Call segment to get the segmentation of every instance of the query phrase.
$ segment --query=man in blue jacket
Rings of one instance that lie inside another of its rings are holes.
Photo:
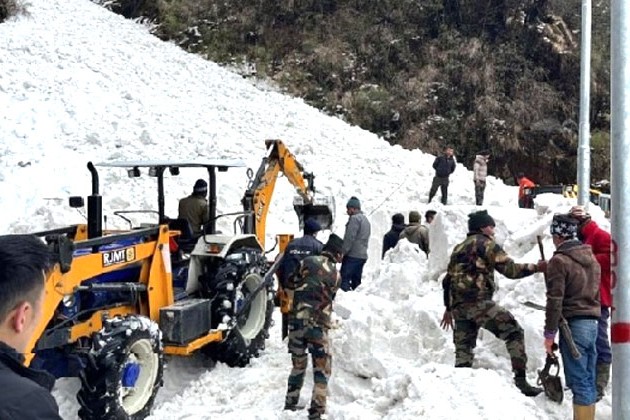
[[[28,368],[24,364],[26,352],[30,352],[29,344],[34,331],[41,319],[45,290],[45,275],[51,266],[52,258],[48,247],[37,237],[30,235],[2,235],[0,239],[0,396],[0,419],[5,420],[61,420],[57,404],[50,392],[56,380],[46,372]]]
[[[438,187],[441,189],[441,201],[445,206],[447,203],[447,197],[450,174],[454,172],[456,164],[453,154],[453,148],[449,146],[446,146],[443,151],[443,155],[436,157],[432,167],[435,169],[435,173],[430,190],[428,202],[430,203],[437,191]]]
[[[278,269],[278,278],[283,288],[286,288],[289,280],[291,276],[295,275],[300,264],[303,259],[309,256],[316,255],[320,255],[322,251],[323,245],[316,237],[317,232],[321,231],[321,225],[314,219],[308,218],[304,223],[304,236],[294,239],[288,244],[286,248]]]

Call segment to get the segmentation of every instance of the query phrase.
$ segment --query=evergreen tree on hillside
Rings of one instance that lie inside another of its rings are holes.
[[[508,179],[521,170],[540,183],[575,182],[579,101],[579,37],[581,0],[377,0],[368,2],[355,0],[115,0],[107,2],[112,9],[131,18],[143,16],[157,23],[154,32],[159,37],[175,41],[185,49],[224,64],[246,63],[259,76],[273,79],[290,94],[304,98],[310,104],[380,135],[391,143],[435,153],[446,143],[454,144],[460,161],[470,166],[477,151],[490,148],[494,156],[489,172]],[[593,57],[591,115],[594,153],[593,178],[608,178],[609,54],[609,10],[605,1],[599,0],[593,10]]]

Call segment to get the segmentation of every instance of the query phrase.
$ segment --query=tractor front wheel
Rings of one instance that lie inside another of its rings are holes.
[[[80,406],[79,417],[84,420],[107,419],[134,420],[144,419],[149,413],[158,390],[162,383],[163,367],[164,363],[161,332],[156,323],[145,317],[130,315],[125,317],[117,317],[106,320],[101,331],[94,335],[92,348],[87,357],[87,365],[81,376],[82,386],[77,396]]]
[[[258,357],[260,352],[265,348],[265,341],[269,336],[269,330],[272,320],[274,291],[271,283],[261,288],[264,278],[260,272],[253,268],[239,280],[240,271],[235,264],[228,262],[220,267],[215,277],[218,290],[217,309],[213,314],[218,319],[235,316],[235,312],[241,310],[246,300],[251,299],[251,303],[238,317],[232,328],[226,332],[226,336],[223,342],[210,344],[207,348],[207,353],[215,360],[223,362],[232,367],[242,367],[247,365],[252,357]],[[226,301],[231,303],[228,305],[219,305]],[[235,290],[233,285],[238,282]]]

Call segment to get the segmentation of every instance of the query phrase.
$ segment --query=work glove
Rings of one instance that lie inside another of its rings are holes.
[[[450,329],[454,329],[454,325],[451,312],[449,310],[445,310],[443,317],[440,324],[441,328],[447,331]]]

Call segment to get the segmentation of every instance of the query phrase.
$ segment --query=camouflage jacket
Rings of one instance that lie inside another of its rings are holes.
[[[301,261],[298,275],[293,277],[294,294],[292,310],[289,315],[289,320],[302,320],[306,325],[330,328],[330,317],[332,310],[332,303],[335,295],[340,285],[340,280],[333,257],[328,252],[324,252],[319,256],[309,256]]]
[[[523,264],[515,263],[497,243],[490,237],[478,232],[471,232],[462,243],[456,245],[451,255],[446,278],[443,285],[450,298],[447,309],[462,303],[468,303],[491,299],[496,287],[494,279],[494,270],[498,271],[505,276],[513,279],[525,277],[534,274],[538,267],[534,264]]]

